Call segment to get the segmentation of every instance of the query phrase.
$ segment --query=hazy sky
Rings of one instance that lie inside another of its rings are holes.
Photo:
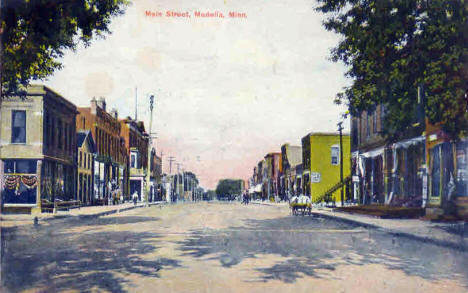
[[[156,99],[153,123],[153,131],[158,133],[157,145],[158,153],[163,152],[164,171],[169,172],[168,156],[174,156],[184,169],[194,171],[205,188],[214,188],[219,179],[229,177],[248,179],[256,163],[268,152],[279,152],[282,143],[300,144],[300,139],[311,131],[335,131],[339,115],[344,109],[333,104],[334,95],[348,82],[343,76],[344,66],[328,61],[329,51],[338,41],[338,36],[324,30],[321,24],[322,16],[315,12],[316,2],[312,0],[287,0],[226,1],[211,0],[177,1],[137,0],[127,10],[125,14],[113,20],[111,27],[113,33],[105,39],[94,41],[90,47],[68,53],[63,60],[65,67],[45,82],[78,106],[87,106],[93,96],[106,98],[108,109],[117,108],[120,117],[135,116],[135,87],[138,87],[138,119],[143,119],[148,128],[148,93],[156,93]],[[145,17],[145,10],[165,12],[169,11],[190,12],[191,18]],[[195,11],[222,12],[226,18],[195,18]],[[229,11],[246,12],[247,18],[228,18]]]

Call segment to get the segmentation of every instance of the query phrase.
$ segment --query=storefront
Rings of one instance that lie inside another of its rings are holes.
[[[37,195],[37,186],[38,182],[37,169],[37,160],[32,159],[14,160],[5,159],[7,160],[3,160],[4,168],[4,173],[3,202],[5,205],[11,204],[36,205]]]

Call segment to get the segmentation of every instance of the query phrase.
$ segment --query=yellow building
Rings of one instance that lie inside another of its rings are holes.
[[[303,165],[302,186],[304,194],[311,197],[312,202],[322,201],[323,195],[338,183],[340,182],[340,135],[336,133],[310,133],[302,138],[302,151]],[[343,178],[350,176],[350,135],[342,135],[343,159]],[[333,201],[340,201],[340,190],[339,189],[332,193]]]
[[[77,197],[82,203],[87,205],[91,204],[94,200],[94,194],[93,190],[94,182],[93,177],[94,159],[94,155],[96,151],[96,147],[92,135],[91,131],[87,130],[88,131],[79,131],[77,134],[78,158],[78,166]]]

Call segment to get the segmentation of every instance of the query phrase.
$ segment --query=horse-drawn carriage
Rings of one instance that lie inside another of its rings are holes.
[[[296,197],[296,196],[291,199],[290,204],[291,214],[295,216],[298,215],[311,215],[312,205],[309,197],[302,195],[298,197]]]

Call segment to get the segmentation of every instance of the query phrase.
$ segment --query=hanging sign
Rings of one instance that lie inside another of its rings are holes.
[[[311,172],[310,174],[311,182],[314,183],[319,183],[321,180],[321,174],[318,172]]]

